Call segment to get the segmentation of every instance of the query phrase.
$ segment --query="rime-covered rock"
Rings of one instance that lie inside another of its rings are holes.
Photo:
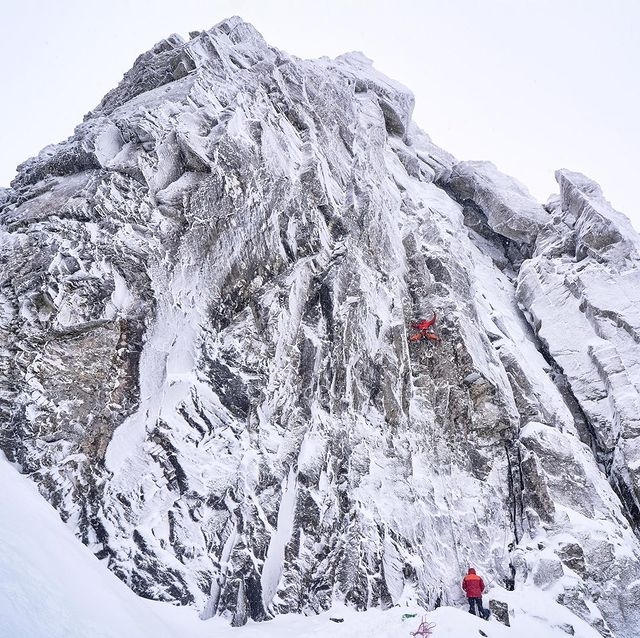
[[[545,589],[600,631],[625,638],[637,635],[638,509],[637,393],[638,384],[637,236],[609,210],[594,183],[561,171],[561,196],[544,210],[519,183],[485,163],[459,163],[411,122],[411,91],[381,75],[360,53],[306,62],[270,47],[251,26],[234,17],[185,41],[174,35],[145,54],[68,139],[22,164],[11,189],[0,191],[1,448],[31,477],[77,535],[135,591],[147,597],[196,605],[205,618],[219,613],[235,625],[285,612],[319,612],[339,597],[357,608],[394,605],[412,595],[428,607],[462,600],[458,581],[471,563],[493,581]],[[411,341],[412,323],[436,313],[435,340]]]
[[[613,209],[602,193],[600,186],[582,174],[563,169],[556,172],[556,176],[560,189],[560,206],[565,222],[574,229],[576,240],[576,259],[579,261],[588,255],[598,261],[606,260],[617,266],[633,266],[640,258],[640,242],[628,219]]]
[[[526,309],[545,348],[560,367],[585,416],[590,444],[625,503],[628,513],[637,528],[640,523],[640,352],[640,255],[638,239],[627,220],[605,201],[598,186],[580,174],[558,170],[561,197],[552,208],[556,219],[553,233],[572,236],[569,241],[555,239],[551,233],[541,241],[534,257],[523,265],[518,276],[518,299]]]
[[[469,202],[480,209],[487,219],[487,223],[494,232],[508,239],[527,244],[533,244],[539,232],[549,221],[548,216],[544,209],[530,194],[524,185],[513,178],[498,171],[491,162],[461,162],[454,165],[446,183],[457,199],[463,203]]]

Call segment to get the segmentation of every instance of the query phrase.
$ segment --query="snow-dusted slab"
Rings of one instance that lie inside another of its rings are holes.
[[[535,585],[551,592],[575,613],[602,631],[607,625],[616,635],[622,635],[640,622],[640,613],[634,602],[640,593],[636,567],[640,554],[635,536],[621,509],[619,500],[606,478],[598,468],[591,450],[575,436],[539,423],[531,422],[520,433],[523,475],[526,484],[536,488],[526,490],[525,497],[532,530],[530,542],[541,550],[538,554],[518,552],[515,558],[519,582],[525,587]],[[590,590],[597,593],[599,611],[584,594],[582,579],[588,580]],[[607,623],[600,616],[601,611]]]
[[[566,216],[567,223],[575,227],[578,243],[578,253],[580,257],[588,255],[598,258],[603,258],[621,265],[629,259],[629,267],[640,259],[640,238],[627,218],[615,210],[605,198],[600,187],[597,183],[580,173],[562,169],[555,173],[560,189],[562,211]]]
[[[533,244],[540,230],[549,220],[546,211],[530,194],[526,187],[514,178],[499,171],[492,162],[466,161],[455,165],[446,181],[447,187],[451,189],[459,201],[469,200],[474,202],[486,216],[489,226],[497,233],[515,241]]]
[[[623,499],[630,515],[637,526],[640,521],[640,255],[637,249],[640,239],[624,216],[614,211],[604,198],[597,184],[577,173],[560,170],[557,174],[562,194],[552,211],[556,218],[555,230],[547,232],[533,258],[523,264],[518,277],[518,299],[529,315],[538,334],[568,379],[573,392],[586,416],[599,457]],[[562,234],[572,238],[564,244],[553,237]]]

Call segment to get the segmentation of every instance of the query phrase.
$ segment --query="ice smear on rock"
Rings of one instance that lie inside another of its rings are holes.
[[[203,618],[219,615],[237,625],[289,612],[322,613],[338,600],[360,610],[417,600],[425,607],[461,602],[460,577],[471,563],[497,584],[513,579],[520,590],[545,590],[603,634],[628,638],[637,635],[638,509],[638,238],[587,177],[560,171],[560,196],[543,209],[518,182],[486,163],[457,162],[410,122],[414,99],[407,89],[379,74],[360,53],[313,61],[300,60],[268,46],[251,26],[234,17],[184,43],[175,35],[146,53],[66,141],[23,163],[11,188],[0,193],[3,255],[0,290],[2,448],[35,482],[77,535],[140,595],[197,606]],[[407,342],[411,323],[436,312],[439,343]]]

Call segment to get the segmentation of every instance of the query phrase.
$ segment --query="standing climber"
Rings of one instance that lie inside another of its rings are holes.
[[[482,603],[482,596],[485,587],[482,578],[476,574],[475,568],[469,568],[468,573],[464,578],[462,582],[462,588],[465,592],[469,602],[469,613],[476,615],[480,615],[483,619],[488,619],[490,613],[488,609],[484,609]],[[478,610],[478,614],[475,613],[476,605]]]

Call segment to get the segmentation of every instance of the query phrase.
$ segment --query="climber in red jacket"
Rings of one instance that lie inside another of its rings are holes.
[[[409,341],[418,341],[425,338],[432,341],[439,341],[439,337],[433,332],[433,327],[436,321],[436,314],[434,311],[433,317],[428,320],[423,320],[412,325],[412,327],[419,331],[409,336]]]
[[[486,620],[489,616],[489,610],[483,608],[482,601],[482,596],[485,587],[482,578],[476,574],[475,568],[469,568],[468,573],[464,578],[462,582],[462,588],[465,592],[469,602],[469,613],[476,615],[476,605],[480,616]]]

